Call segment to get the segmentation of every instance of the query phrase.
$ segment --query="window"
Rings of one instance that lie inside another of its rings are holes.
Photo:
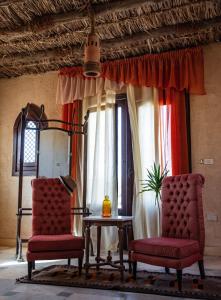
[[[116,103],[113,109],[107,108],[106,110],[102,108],[99,114],[99,120],[97,120],[97,112],[92,109],[90,111],[88,123],[88,141],[87,164],[87,204],[90,205],[91,197],[102,198],[104,197],[105,176],[105,172],[109,172],[111,170],[105,168],[105,154],[106,148],[111,152],[110,156],[113,158],[116,157],[117,183],[118,213],[120,215],[128,215],[132,214],[133,183],[133,165],[132,150],[129,117],[127,105],[126,95],[117,95],[116,99]],[[92,196],[92,187],[95,187],[93,181],[96,177],[96,181],[99,181],[99,189],[93,189],[94,194]],[[99,159],[99,168],[96,169],[96,176],[95,176],[94,172],[95,159]],[[113,118],[114,122],[113,126],[114,130],[114,134],[112,131],[112,125],[108,122]],[[99,131],[96,133],[96,125],[99,121]],[[111,146],[109,143],[112,136],[114,141],[111,140]],[[113,145],[113,152],[109,150]],[[100,155],[94,155],[95,151]],[[99,134],[99,138],[95,136]],[[95,139],[97,143],[95,146]],[[106,133],[109,137],[108,139]],[[114,151],[116,155],[113,154]]]
[[[29,176],[36,175],[37,165],[37,155],[38,135],[35,129],[36,125],[35,121],[39,120],[41,113],[41,108],[34,104],[29,104],[28,113],[27,117],[30,121],[26,125],[24,137],[24,153],[23,176]],[[14,125],[13,136],[13,153],[12,176],[18,176],[19,174],[20,161],[21,137],[21,112],[17,118]],[[44,114],[43,118],[46,119],[46,115]]]

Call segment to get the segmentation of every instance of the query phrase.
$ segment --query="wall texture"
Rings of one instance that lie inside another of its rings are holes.
[[[55,100],[57,81],[57,72],[51,72],[41,75],[24,76],[13,79],[0,79],[0,101],[1,105],[0,114],[0,245],[15,245],[16,227],[17,194],[18,192],[18,177],[11,176],[12,162],[13,137],[12,135],[14,122],[22,107],[26,106],[27,102],[31,102],[38,105],[45,104],[45,111],[48,117],[60,117],[60,106],[56,105]],[[30,186],[31,177],[24,177],[24,186],[23,207],[31,207],[31,184]],[[23,227],[22,231],[24,237],[30,235],[31,229],[31,217],[24,217]]]
[[[192,154],[193,172],[197,172],[201,173],[205,176],[204,201],[206,236],[206,254],[221,255],[221,44],[217,43],[204,47],[205,63],[205,85],[207,94],[204,96],[191,96],[191,122],[192,144]],[[200,164],[200,159],[204,159],[206,158],[210,158],[214,159],[214,164],[210,165]],[[208,220],[211,219],[217,219],[218,220]]]
[[[203,96],[191,96],[191,123],[193,172],[200,172],[205,176],[206,180],[204,191],[204,202],[206,233],[206,253],[217,255],[221,254],[221,181],[221,81],[221,44],[212,44],[204,47],[205,59],[205,82],[207,95]],[[48,117],[60,117],[60,107],[55,104],[55,99],[57,79],[56,73],[51,72],[42,75],[24,76],[13,79],[4,79],[0,80],[0,101],[1,105],[0,114],[0,244],[12,245],[15,241],[16,229],[16,218],[18,178],[11,176],[12,154],[12,131],[14,122],[21,109],[28,101],[38,104],[44,104]],[[31,207],[31,196],[30,177],[26,177],[24,181],[24,206]],[[24,224],[23,232],[25,236],[29,236],[31,227],[30,218],[26,217]],[[214,158],[214,165],[206,165],[200,164],[200,159]],[[217,221],[212,221],[207,219],[216,219],[217,216]]]

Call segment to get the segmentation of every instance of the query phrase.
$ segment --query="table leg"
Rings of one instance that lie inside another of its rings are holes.
[[[124,232],[123,227],[119,227],[118,229],[119,239],[119,249],[120,265],[121,279],[123,282],[124,278],[124,270],[123,255],[123,242]]]
[[[97,255],[95,259],[97,263],[98,264],[100,261],[100,254],[101,238],[101,226],[97,226]],[[99,266],[97,265],[96,270],[97,268],[97,272],[99,270]]]
[[[130,243],[133,239],[133,232],[132,221],[130,225],[128,225],[128,243],[127,247],[129,252],[128,253],[128,259],[129,269],[129,273],[133,272],[132,271],[131,255],[131,252],[129,246]]]
[[[86,243],[86,249],[85,253],[86,251],[85,256],[86,256],[85,261],[85,272],[86,278],[88,277],[89,267],[89,258],[90,242],[90,225],[86,225],[85,231]]]
[[[129,226],[128,224],[128,245],[129,247],[129,242],[133,240],[133,231],[132,222]]]

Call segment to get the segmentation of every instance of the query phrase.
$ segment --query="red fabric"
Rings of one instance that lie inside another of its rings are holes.
[[[41,252],[32,252],[28,251],[27,254],[27,261],[44,260],[64,259],[73,258],[83,258],[84,252],[83,250],[69,250],[67,251],[59,251]]]
[[[32,226],[33,235],[28,244],[27,260],[30,261],[46,259],[50,259],[79,258],[83,258],[84,238],[77,237],[73,237],[71,233],[71,214],[70,197],[58,178],[51,179],[39,178],[32,180],[32,196],[33,204],[32,211],[33,217]]]
[[[159,99],[160,105],[166,105],[167,109],[167,120],[161,121],[161,126],[168,126],[169,121],[171,123],[169,127],[171,131],[170,135],[171,137],[171,151],[172,171],[172,175],[185,174],[189,172],[189,160],[188,151],[187,132],[186,115],[185,96],[184,91],[180,92],[173,89],[168,89],[166,90],[159,90]]]
[[[33,252],[40,252],[57,251],[76,250],[80,250],[84,249],[84,238],[80,237],[75,237],[71,234],[63,234],[59,235],[36,235],[32,237],[29,241],[28,246],[28,251]]]
[[[130,244],[130,248],[132,251],[131,257],[133,261],[138,261],[150,264],[179,269],[186,267],[203,258],[205,234],[202,201],[202,189],[204,182],[204,177],[199,174],[185,174],[183,175],[166,177],[163,181],[162,188],[162,237],[138,240],[134,241]]]
[[[138,86],[144,86],[160,88],[174,88],[179,91],[186,89],[193,94],[205,94],[204,81],[204,68],[203,51],[201,47],[173,51],[156,54],[147,54],[142,56],[106,62],[102,64],[102,70],[101,77],[120,83],[131,84]],[[65,67],[60,70],[60,75],[73,77],[78,76],[84,79],[82,67]]]
[[[50,179],[36,179],[32,180],[32,212],[33,216],[32,221],[32,235],[50,235],[67,234],[71,233],[70,203],[70,197],[61,183],[59,179]]]
[[[204,223],[203,211],[202,202],[202,187],[204,183],[204,177],[199,174],[185,174],[178,176],[169,176],[164,179],[162,186],[162,236],[166,237],[175,238],[189,239],[194,240],[198,240],[200,245],[200,250],[203,254],[205,236]]]
[[[72,103],[66,104],[62,106],[62,120],[66,122],[77,124],[81,124],[82,114],[82,101],[78,100],[77,100]],[[76,182],[77,178],[77,162],[78,158],[77,154],[79,153],[81,140],[81,135],[75,134],[72,137],[72,158],[71,175]],[[75,189],[72,196],[71,203],[72,207],[73,207],[76,201],[76,194],[77,190]],[[78,131],[82,130],[82,128],[77,126],[75,126],[71,129]],[[72,126],[65,126],[65,128],[70,130]],[[73,222],[73,218],[72,216],[72,220]]]
[[[177,269],[182,269],[190,266],[196,262],[203,259],[203,256],[199,253],[194,254],[190,256],[180,259],[171,258],[165,257],[146,255],[141,253],[133,252],[131,255],[132,262],[133,261],[137,261],[148,264],[153,265],[160,266]]]
[[[196,253],[199,253],[199,245],[198,241],[185,239],[168,238],[160,237],[158,238],[153,238],[136,240],[132,241],[130,245],[130,249],[136,252],[153,256],[167,257],[180,259],[183,258],[190,256]]]

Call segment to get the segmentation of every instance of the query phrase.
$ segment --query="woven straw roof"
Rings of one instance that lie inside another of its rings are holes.
[[[83,48],[86,36],[90,29],[90,20],[88,16],[88,10],[89,2],[94,12],[96,30],[101,40],[101,49],[102,61],[141,55],[145,53],[153,53],[205,44],[216,41],[220,41],[221,35],[221,0],[167,0],[161,1],[137,0],[39,0],[0,0],[0,77],[12,77],[27,74],[40,73],[52,70],[57,70],[62,66],[81,65],[83,60]]]

